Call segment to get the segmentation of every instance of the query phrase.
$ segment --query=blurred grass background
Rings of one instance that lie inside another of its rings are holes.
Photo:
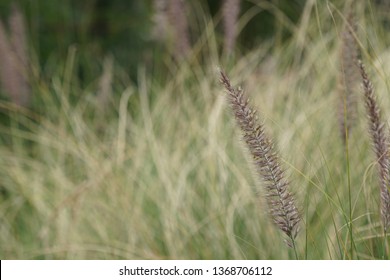
[[[240,32],[232,55],[223,52],[222,1],[187,1],[189,32],[192,47],[187,57],[177,61],[174,57],[175,51],[169,43],[153,40],[153,1],[24,1],[16,1],[25,18],[31,67],[30,81],[32,100],[28,108],[13,104],[2,89],[0,108],[0,259],[294,259],[294,254],[283,242],[284,237],[271,223],[265,205],[261,184],[252,171],[251,163],[226,104],[222,87],[218,83],[218,67],[225,68],[235,85],[242,85],[265,120],[265,126],[277,144],[303,216],[303,221],[298,239],[299,257],[303,259],[380,259],[388,256],[380,222],[378,178],[363,107],[360,103],[358,123],[351,133],[348,159],[339,134],[337,115],[340,36],[345,17],[345,1],[266,1],[258,0],[242,1],[238,24]],[[388,75],[388,8],[383,1],[365,1],[356,4],[356,18],[362,56],[372,77],[386,122],[389,116]],[[10,16],[12,0],[3,0],[0,4],[0,17],[5,21]],[[352,224],[353,240],[349,239]]]

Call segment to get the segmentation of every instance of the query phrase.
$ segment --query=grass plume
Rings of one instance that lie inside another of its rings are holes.
[[[389,155],[389,141],[384,122],[381,120],[380,109],[377,103],[374,88],[366,72],[364,64],[360,60],[358,63],[362,79],[365,103],[369,120],[369,129],[371,136],[375,153],[377,158],[380,180],[381,214],[385,235],[390,225],[390,195],[389,191],[390,181],[389,166],[390,162]]]
[[[290,239],[287,244],[295,249],[295,240],[299,229],[298,225],[301,218],[298,211],[292,194],[288,191],[289,183],[285,177],[285,170],[282,168],[273,144],[265,132],[263,125],[259,122],[256,114],[256,110],[250,107],[249,102],[241,88],[237,89],[233,88],[227,75],[222,71],[220,71],[220,82],[225,87],[230,105],[234,114],[236,121],[243,133],[245,141],[250,152],[253,157],[256,171],[261,178],[265,185],[266,191],[266,198],[271,216],[274,222]]]
[[[223,8],[222,6],[223,12],[224,34],[224,47],[227,54],[231,54],[233,51],[235,46],[237,34],[237,23],[238,17],[240,10],[240,0],[225,0],[223,3]]]
[[[28,106],[30,103],[31,93],[28,76],[28,64],[29,66],[27,51],[27,43],[25,25],[23,16],[18,7],[14,5],[9,19],[10,35],[9,37],[3,23],[0,19],[0,59],[2,63],[0,66],[0,78],[3,90],[9,95],[12,102],[20,106]]]
[[[185,2],[182,0],[170,0],[168,7],[169,21],[172,28],[174,45],[174,55],[178,61],[179,60],[187,56],[190,51],[190,42],[189,35],[188,24],[185,6]]]
[[[154,8],[153,21],[153,26],[154,24],[152,35],[153,33],[153,38],[159,41],[163,41],[166,40],[167,35],[168,31],[168,25],[167,8],[168,4],[167,0],[154,0],[153,3]]]
[[[356,64],[358,57],[358,50],[354,34],[356,34],[356,26],[352,9],[348,12],[341,40],[341,49],[340,58],[341,62],[340,89],[340,95],[339,118],[340,130],[344,144],[356,120],[357,114],[357,95],[359,80],[359,70]]]

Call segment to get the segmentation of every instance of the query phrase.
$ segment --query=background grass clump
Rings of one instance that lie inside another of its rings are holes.
[[[274,36],[267,34],[261,42],[254,40],[247,46],[239,34],[232,54],[224,53],[220,12],[193,4],[193,14],[189,19],[191,47],[187,56],[177,59],[167,45],[146,59],[138,61],[124,59],[123,53],[97,52],[90,58],[84,48],[68,44],[65,52],[42,59],[32,36],[29,52],[31,61],[30,77],[31,103],[25,107],[14,104],[3,89],[0,107],[0,259],[295,259],[295,253],[283,243],[285,236],[273,224],[268,212],[265,192],[252,167],[250,154],[246,152],[241,136],[228,109],[224,89],[219,83],[218,67],[223,67],[229,74],[232,84],[242,87],[264,120],[264,124],[280,153],[281,164],[286,167],[288,179],[302,218],[300,231],[296,241],[296,251],[299,259],[387,259],[389,255],[389,236],[384,236],[381,221],[379,186],[375,155],[371,147],[362,90],[358,91],[356,120],[346,143],[339,133],[339,107],[340,53],[343,27],[347,19],[343,1],[303,1],[301,6],[264,5],[265,1],[245,1],[238,20],[238,30],[250,29],[251,19],[266,9],[274,21]],[[356,5],[355,15],[357,44],[375,89],[384,122],[387,127],[390,110],[388,56],[387,14],[381,14],[377,4],[368,2]],[[27,6],[22,6],[22,10],[37,12]],[[131,63],[131,72],[123,63]]]

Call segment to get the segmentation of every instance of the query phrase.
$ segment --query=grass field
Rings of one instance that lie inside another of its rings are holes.
[[[219,67],[224,69],[235,86],[242,86],[264,122],[265,129],[275,143],[302,218],[296,242],[298,259],[389,259],[389,235],[385,236],[381,222],[379,176],[371,141],[361,87],[357,93],[358,107],[356,122],[345,146],[339,130],[339,107],[340,53],[345,16],[342,9],[326,1],[308,1],[300,22],[292,27],[281,15],[280,26],[291,30],[293,36],[284,42],[267,41],[250,51],[237,51],[229,57],[219,53],[220,38],[214,33],[212,21],[206,21],[204,31],[186,60],[178,64],[167,58],[148,65],[139,65],[137,82],[130,81],[114,60],[114,67],[104,76],[103,60],[93,82],[86,84],[79,80],[77,72],[79,53],[72,46],[62,64],[48,66],[50,74],[36,65],[33,83],[33,109],[24,109],[0,100],[0,259],[295,259],[295,252],[284,243],[286,237],[273,223],[269,215],[262,181],[256,173],[250,156],[229,108],[223,86],[219,82]],[[368,73],[374,85],[383,120],[387,125],[390,112],[389,71],[390,54],[386,47],[389,38],[381,17],[368,2],[357,6],[356,16],[358,45]],[[109,81],[109,87],[100,86],[105,76]]]

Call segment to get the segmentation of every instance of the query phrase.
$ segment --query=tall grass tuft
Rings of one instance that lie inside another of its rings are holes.
[[[389,166],[390,162],[389,153],[389,137],[386,132],[385,125],[381,118],[380,109],[377,103],[373,86],[366,72],[364,64],[360,61],[358,63],[362,79],[364,93],[365,105],[369,121],[369,129],[378,164],[380,180],[381,213],[382,220],[385,236],[389,228],[390,222],[390,195],[389,191],[390,181]]]
[[[356,64],[358,57],[358,48],[355,40],[356,28],[353,11],[352,9],[348,12],[341,40],[341,50],[340,57],[341,61],[340,86],[340,97],[341,101],[339,107],[339,122],[342,139],[345,143],[356,120],[357,114],[357,94],[359,82],[359,70]]]
[[[301,218],[296,206],[293,195],[288,191],[289,183],[285,176],[285,171],[282,167],[278,158],[278,155],[274,148],[274,145],[265,132],[263,125],[259,122],[256,114],[256,110],[250,107],[249,102],[241,88],[237,89],[233,88],[227,75],[222,71],[220,71],[220,82],[225,88],[227,93],[228,99],[237,122],[244,135],[244,139],[254,160],[256,171],[265,184],[266,192],[266,200],[269,208],[270,214],[274,222],[289,238],[286,243],[293,248],[297,257],[295,242],[299,228],[299,223]]]

